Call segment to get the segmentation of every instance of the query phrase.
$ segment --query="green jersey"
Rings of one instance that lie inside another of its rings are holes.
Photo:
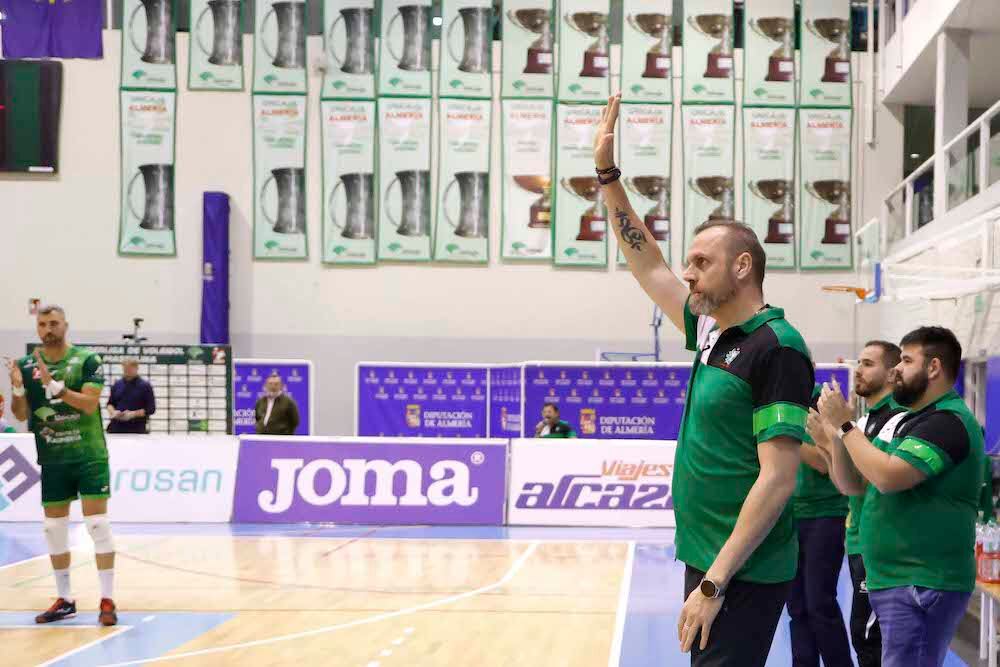
[[[819,472],[804,462],[798,468],[795,493],[791,499],[796,519],[805,519],[847,516],[848,511],[846,497],[841,494],[828,475]],[[811,407],[815,408],[823,386],[817,383],[813,390]],[[816,446],[808,433],[802,438],[803,445]]]
[[[60,399],[50,397],[42,384],[40,370],[33,355],[28,355],[16,361],[22,372],[29,409],[29,428],[34,433],[39,465],[65,464],[107,460],[108,456],[100,409],[87,416]],[[104,383],[103,362],[98,354],[70,345],[61,361],[53,362],[43,358],[54,380],[64,382],[67,389],[79,392],[86,386],[102,388]]]

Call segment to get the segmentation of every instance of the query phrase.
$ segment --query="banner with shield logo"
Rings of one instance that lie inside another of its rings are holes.
[[[647,231],[656,241],[667,263],[670,263],[671,144],[673,107],[669,105],[639,104],[622,104],[620,108],[619,131],[619,163],[623,172],[631,175],[623,177],[623,183],[638,213],[644,221]],[[618,248],[618,264],[625,264],[624,253]]]
[[[257,0],[254,36],[254,93],[296,93],[303,94],[307,92],[306,55],[307,15],[305,0]]]
[[[673,4],[671,0],[623,0],[620,87],[623,102],[648,102],[669,103],[672,99]]]
[[[794,0],[745,0],[743,24],[744,48],[744,68],[743,105],[748,106],[794,106],[796,101],[795,78],[795,11]]]
[[[558,30],[559,42],[558,99],[562,102],[605,102],[610,93],[610,43],[608,22],[610,10],[609,0],[559,0],[559,15]]]
[[[553,15],[555,7],[554,0],[505,0],[503,4],[502,29],[502,97],[551,98],[554,93],[554,60],[555,38]]]
[[[796,110],[780,108],[754,108],[744,107],[743,112],[743,131],[744,181],[742,190],[744,219],[754,230],[762,243],[767,255],[766,268],[794,269],[796,240],[795,223],[795,166]]]
[[[711,219],[731,222],[735,220],[734,159],[735,139],[734,106],[685,105],[682,109],[682,134],[684,162],[683,183],[684,219],[682,257],[693,237],[694,228]]]
[[[240,0],[191,0],[189,19],[189,50],[188,89],[196,90],[240,91],[244,90],[243,45],[243,15],[245,3]]]
[[[803,107],[852,107],[851,68],[851,0],[811,0],[802,3],[800,28],[801,40],[801,63],[799,105]]]
[[[323,163],[323,207],[322,262],[332,264],[375,264],[375,223],[376,219],[375,168],[376,102],[370,101],[323,100],[321,104]]]
[[[552,163],[553,105],[550,100],[503,100],[501,104],[502,114],[502,198],[501,257],[505,260],[548,260],[552,258],[551,241],[552,207]]]
[[[734,13],[732,0],[685,0],[683,7],[682,37],[683,53],[682,98],[684,103],[733,103],[735,95],[734,48]]]
[[[601,117],[603,106],[557,104],[555,185],[554,262],[557,266],[581,266],[602,267],[607,265],[607,233],[608,215],[603,192],[594,171],[593,148],[594,133]]]
[[[375,34],[376,8],[374,0],[325,0],[323,7],[323,42],[328,68],[323,78],[322,99],[364,99],[373,98],[375,94]]]
[[[122,4],[121,56],[121,87],[150,90],[176,90],[176,33],[174,0],[124,0]]]
[[[800,267],[804,269],[851,269],[853,264],[851,185],[851,163],[852,111],[848,109],[799,109],[800,142],[800,188],[799,199],[801,210]]]

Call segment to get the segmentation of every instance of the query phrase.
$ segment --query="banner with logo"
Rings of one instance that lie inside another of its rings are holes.
[[[253,93],[291,93],[306,94],[308,86],[306,64],[307,10],[305,0],[256,0],[255,8]]]
[[[821,384],[830,382],[835,378],[846,396],[853,386],[851,382],[851,374],[852,370],[850,366],[842,364],[818,364],[815,370],[815,381]]]
[[[555,29],[552,15],[556,8],[554,0],[505,0],[503,4],[501,90],[502,97],[535,98],[552,98],[554,93],[554,61]]]
[[[580,438],[676,439],[684,407],[690,368],[689,364],[665,365],[630,364],[626,366],[596,365],[547,365],[527,364],[524,369],[524,437],[533,436],[545,402],[556,403],[560,409],[560,418],[570,423]]]
[[[118,252],[123,255],[149,255],[172,256],[176,254],[174,209],[175,205],[174,182],[176,114],[176,92],[124,91],[120,92],[121,146],[121,161]]]
[[[508,438],[521,437],[521,411],[522,407],[521,394],[521,382],[522,370],[519,366],[494,366],[489,368],[489,400],[490,422],[489,436],[496,438]]]
[[[801,59],[799,105],[803,107],[852,107],[851,42],[851,0],[811,0],[802,4],[800,21]]]
[[[189,29],[189,51],[188,86],[189,90],[240,91],[244,90],[243,45],[243,18],[245,3],[240,0],[190,0]]]
[[[430,97],[432,93],[431,62],[432,6],[430,0],[382,0],[380,14],[380,53],[379,57],[377,95],[388,96]]]
[[[743,167],[744,181],[742,189],[744,219],[754,230],[766,251],[768,268],[789,269],[795,267],[795,194],[796,110],[792,108],[743,108]]]
[[[735,218],[734,162],[735,138],[734,108],[730,106],[687,105],[682,107],[682,134],[684,162],[683,209],[684,220],[682,257],[693,237],[693,229],[712,218],[731,221]]]
[[[503,525],[504,518],[507,458],[507,440],[473,440],[427,441],[345,438],[274,439],[251,437],[241,439],[234,505],[233,522],[274,523],[318,522],[343,524],[440,525]]]
[[[606,526],[617,527],[673,527],[675,523],[671,490],[676,443],[667,441],[633,441],[599,440],[582,447],[569,441],[547,441],[513,440],[511,446],[511,463],[507,522],[512,525]]]
[[[492,100],[471,100],[440,98],[440,120],[438,169],[434,259],[438,261],[460,263],[485,263],[489,262],[490,186]]]
[[[492,98],[493,4],[492,0],[443,0],[441,6],[441,28],[439,62],[438,95],[442,97]]]
[[[299,412],[300,422],[295,434],[301,436],[310,435],[313,431],[313,365],[311,361],[283,359],[276,360],[260,359],[235,359],[233,366],[233,434],[238,435],[251,434],[255,433],[255,407],[258,400],[264,396],[264,385],[268,377],[275,375],[281,378],[285,393],[295,402]]]
[[[610,92],[610,51],[609,24],[610,0],[559,0],[558,34],[559,46],[559,69],[557,99],[562,102],[606,102]]]
[[[643,219],[647,230],[656,241],[668,265],[670,261],[671,194],[671,148],[673,107],[669,105],[635,104],[621,104],[620,110],[618,152],[621,169],[627,176],[623,177],[623,182],[638,213]],[[626,264],[623,252],[620,247],[617,254],[617,260],[620,265]]]
[[[686,0],[683,4],[682,40],[683,52],[682,99],[684,103],[733,103],[735,98],[734,49],[734,13],[732,0]]]
[[[176,32],[174,0],[123,0],[122,5],[121,56],[121,89],[164,90],[176,90]]]
[[[851,269],[853,262],[851,183],[851,157],[852,111],[848,109],[799,109],[800,153],[799,159],[800,183],[799,201],[800,215],[799,267],[806,269]]]
[[[502,114],[501,144],[502,148],[502,198],[501,257],[505,260],[528,260],[551,259],[552,187],[552,165],[553,105],[550,100],[503,100],[501,104]]]
[[[557,266],[607,266],[607,226],[608,216],[601,189],[594,171],[593,138],[603,107],[595,105],[579,105],[557,104],[556,161],[555,167],[557,188],[555,198],[554,261]]]
[[[375,28],[377,17],[374,0],[323,0],[323,41],[328,68],[324,74],[321,99],[366,99],[375,97]]]
[[[668,103],[672,101],[673,0],[623,0],[620,87],[622,102],[647,102]]]
[[[379,143],[378,174],[379,218],[377,256],[380,261],[428,261],[431,257],[431,219],[432,214],[431,173],[431,122],[432,104],[430,99],[410,99],[380,98],[378,102]]]
[[[794,106],[796,102],[795,49],[795,0],[745,0],[743,16],[744,56],[744,67],[743,106]]]
[[[375,264],[375,226],[377,205],[375,186],[376,103],[372,101],[332,101],[322,100],[321,104],[323,165],[323,189],[322,262],[332,264]]]
[[[291,95],[253,95],[254,145],[254,180],[253,197],[254,213],[253,250],[255,259],[305,259],[308,255],[306,207],[306,175],[305,171],[307,100],[305,96]]]

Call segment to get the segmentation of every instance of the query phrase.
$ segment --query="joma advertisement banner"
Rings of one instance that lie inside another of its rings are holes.
[[[601,189],[594,171],[593,150],[593,137],[602,112],[602,107],[595,105],[578,105],[558,104],[556,130],[556,181],[558,185],[555,198],[554,261],[557,266],[607,266],[607,228],[608,216]]]
[[[810,0],[802,3],[800,31],[801,37],[801,63],[799,104],[803,107],[852,107],[851,72],[851,27],[850,0]]]
[[[796,240],[795,223],[795,191],[796,109],[743,107],[744,181],[742,190],[744,219],[754,230],[766,250],[768,268],[794,268]]]
[[[375,32],[376,10],[374,0],[324,0],[323,29],[323,43],[329,66],[323,78],[322,99],[366,99],[375,97]]]
[[[378,181],[379,204],[378,259],[390,261],[426,261],[431,259],[431,207],[433,197],[431,189],[431,100],[382,98],[378,102],[379,124],[379,159]]]
[[[306,41],[307,31],[305,0],[256,0],[254,52],[254,75],[253,92],[258,93],[306,93],[308,84],[306,72]]]
[[[620,111],[618,152],[622,172],[630,175],[623,178],[623,182],[644,221],[647,230],[656,241],[668,265],[670,260],[671,195],[671,148],[673,107],[669,105],[635,104],[621,104]],[[624,255],[620,247],[618,253],[618,264],[625,264]]]
[[[380,48],[377,95],[423,97],[430,97],[432,93],[431,80],[431,48],[432,8],[430,0],[381,0]]]
[[[243,48],[243,17],[245,3],[240,0],[191,0],[189,20],[189,51],[188,86],[189,90],[242,91],[244,87]]]
[[[795,13],[794,0],[745,0],[743,24],[744,48],[744,67],[743,106],[794,106],[796,101],[795,70]]]
[[[503,100],[501,104],[502,114],[502,129],[501,136],[503,171],[501,257],[505,260],[528,260],[551,259],[553,103],[549,100]]]
[[[560,9],[558,30],[559,40],[558,100],[565,102],[605,102],[610,92],[610,45],[608,20],[610,9],[609,0],[558,0]]]
[[[502,77],[502,96],[524,98],[552,98],[554,91],[554,48],[555,44],[553,20],[554,0],[505,0],[503,4]]]
[[[254,126],[254,232],[253,237],[254,255],[255,259],[302,259],[308,256],[306,207],[306,183],[305,164],[307,101],[305,96],[291,95],[253,95]]]
[[[313,367],[311,361],[304,360],[235,359],[233,366],[233,434],[238,435],[251,434],[255,433],[255,408],[257,401],[265,395],[265,383],[270,376],[276,375],[282,380],[284,391],[296,404],[300,419],[295,435],[310,435],[313,409],[312,398]]]
[[[734,160],[735,137],[734,108],[730,106],[689,105],[682,107],[682,134],[684,161],[684,231],[682,256],[693,236],[693,230],[699,225],[709,220],[733,221],[735,217]]]
[[[682,39],[683,49],[682,99],[684,103],[733,103],[735,95],[734,50],[734,13],[732,0],[685,0],[683,7]]]
[[[121,170],[118,251],[124,255],[149,255],[172,256],[176,254],[174,206],[174,180],[176,109],[176,93],[164,91],[124,91],[120,92],[121,146]]]
[[[148,90],[176,90],[176,53],[174,0],[122,0],[122,30],[121,87]]]
[[[672,99],[673,0],[623,0],[622,21],[621,93],[623,102],[646,102],[669,103]]]
[[[440,65],[438,93],[441,97],[490,98],[492,93],[493,5],[492,0],[443,0],[441,9],[442,24],[439,61]]]
[[[807,269],[848,269],[852,267],[851,143],[852,129],[852,112],[848,109],[799,109],[800,179],[800,267]]]
[[[372,101],[335,101],[323,100],[321,104],[323,160],[323,211],[322,262],[332,264],[375,264],[375,225],[377,204],[375,182],[376,103]]]

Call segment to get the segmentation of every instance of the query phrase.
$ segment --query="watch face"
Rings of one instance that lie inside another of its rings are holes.
[[[716,585],[709,580],[705,579],[700,583],[700,589],[702,593],[705,597],[712,598],[716,596],[718,589]]]

